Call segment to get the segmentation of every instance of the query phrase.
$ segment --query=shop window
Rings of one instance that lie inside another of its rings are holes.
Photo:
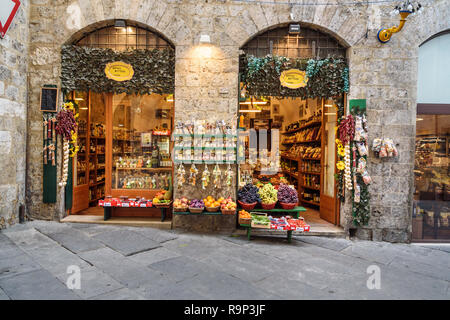
[[[292,58],[314,58],[321,59],[330,57],[341,58],[345,57],[346,49],[342,46],[330,36],[319,31],[304,27],[302,27],[299,34],[289,34],[289,27],[283,27],[268,31],[255,37],[251,40],[242,48],[246,53],[260,57],[270,54]]]
[[[171,47],[171,45],[164,39],[158,35],[148,30],[132,25],[121,28],[117,28],[113,26],[104,27],[86,35],[74,44],[81,46],[85,46],[95,48],[109,48],[120,51],[139,49],[162,49]]]
[[[446,30],[433,36],[425,41],[419,48],[418,81],[415,164],[414,169],[415,185],[412,227],[412,241],[450,241],[450,168],[449,164],[450,134],[450,97],[448,86],[450,79],[450,64],[448,60],[448,52],[450,48],[450,30]]]
[[[112,107],[113,129],[112,146],[113,150],[112,159],[112,189],[141,189],[152,190],[169,189],[172,169],[170,136],[172,128],[172,112],[171,105],[166,96],[158,95],[138,95],[116,94],[113,98]]]
[[[413,240],[419,241],[436,240],[450,240],[450,165],[449,167],[450,156],[449,152],[450,146],[450,115],[431,115],[419,114],[417,118],[415,164],[414,170],[415,178],[415,183],[413,221]]]

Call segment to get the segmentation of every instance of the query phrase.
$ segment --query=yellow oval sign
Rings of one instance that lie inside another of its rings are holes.
[[[105,68],[105,73],[107,77],[108,78],[120,82],[129,80],[133,78],[134,72],[133,67],[129,64],[119,61],[120,62],[116,62],[108,63]]]
[[[281,85],[292,89],[296,89],[307,86],[308,79],[305,71],[301,71],[297,69],[291,69],[282,72],[280,78]]]

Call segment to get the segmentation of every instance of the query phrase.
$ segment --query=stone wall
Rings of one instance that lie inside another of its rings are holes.
[[[374,182],[370,189],[372,196],[372,217],[369,227],[356,233],[361,237],[390,241],[409,241],[413,183],[413,172],[418,47],[427,37],[450,27],[450,16],[448,0],[436,0],[431,8],[430,1],[421,1],[426,7],[423,15],[411,18],[401,32],[394,35],[390,43],[382,44],[376,40],[376,33],[380,27],[398,24],[398,17],[386,17],[392,6],[367,5],[363,3],[350,6],[288,6],[284,0],[277,4],[244,3],[240,1],[224,0],[173,0],[169,1],[141,0],[132,1],[122,0],[36,0],[31,3],[30,34],[29,143],[28,154],[30,167],[28,200],[30,212],[37,217],[50,219],[63,215],[61,200],[54,206],[42,205],[41,126],[40,113],[38,107],[40,85],[59,82],[61,45],[72,40],[105,21],[120,18],[143,23],[172,41],[176,48],[176,65],[175,114],[176,120],[189,118],[230,119],[236,116],[238,88],[238,61],[239,49],[253,36],[270,28],[292,22],[298,22],[316,27],[334,36],[347,47],[350,66],[350,87],[349,98],[367,98],[370,139],[379,136],[393,137],[399,145],[400,157],[394,160],[380,161],[370,156],[369,166]],[[347,231],[351,226],[351,215],[348,202],[342,207],[341,223]],[[198,45],[199,37],[203,32],[211,36],[210,52]],[[341,0],[331,0],[330,3],[349,2]],[[294,2],[300,4],[311,2],[299,0]],[[176,195],[187,191],[175,190]]]
[[[0,229],[18,222],[19,207],[25,204],[25,154],[27,123],[27,61],[29,28],[28,30],[29,0],[24,0],[21,5],[5,37],[0,40],[0,147],[1,151],[0,164]]]

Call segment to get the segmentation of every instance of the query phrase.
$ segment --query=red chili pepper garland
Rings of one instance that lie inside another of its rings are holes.
[[[342,143],[344,146],[353,140],[355,131],[355,121],[352,115],[350,114],[340,122],[339,129],[339,138]]]
[[[72,112],[73,111],[66,110],[62,110],[58,113],[57,118],[57,119],[56,133],[62,136],[67,140],[70,140],[72,131],[76,131],[77,125],[77,123]]]

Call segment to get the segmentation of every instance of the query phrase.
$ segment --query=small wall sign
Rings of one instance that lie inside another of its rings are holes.
[[[42,89],[41,87],[40,107],[41,111],[50,112],[57,112],[58,98],[58,89],[55,87],[43,87]]]
[[[4,37],[12,22],[21,4],[19,0],[3,0],[0,6],[0,37],[2,38]]]
[[[116,62],[108,63],[105,68],[105,73],[107,77],[107,78],[120,82],[129,80],[133,78],[134,72],[133,67],[129,64],[120,61]]]
[[[291,89],[296,89],[307,86],[308,79],[305,71],[303,71],[296,69],[291,69],[284,71],[281,73],[280,80],[282,86],[287,87]]]

